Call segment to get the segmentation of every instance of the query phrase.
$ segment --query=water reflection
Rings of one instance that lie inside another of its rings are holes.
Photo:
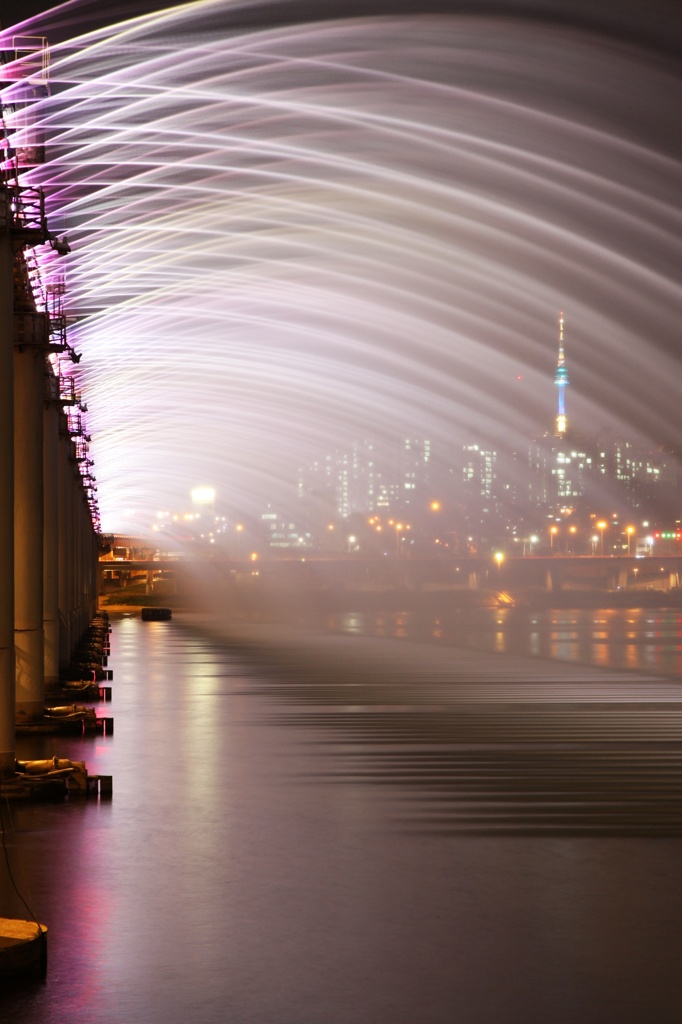
[[[0,992],[1,1017],[17,1024],[117,1024],[129,1021],[216,1024],[353,1024],[364,1020],[399,1024],[521,1020],[526,1024],[583,1020],[628,1021],[628,1005],[656,1007],[652,1020],[667,1022],[678,995],[677,924],[682,908],[678,838],[682,833],[682,723],[676,682],[523,659],[513,654],[490,658],[442,642],[308,635],[266,627],[236,635],[231,624],[175,621],[168,623],[115,622],[112,645],[114,737],[22,740],[22,757],[60,752],[114,777],[113,802],[13,807],[6,838],[20,886],[51,931],[48,981],[17,995]],[[510,639],[506,611],[478,630],[495,644],[498,634]],[[0,913],[22,913],[0,869]],[[378,629],[410,629],[409,617],[384,615]],[[534,627],[546,647],[551,631],[539,617]]]
[[[670,675],[682,675],[682,617],[677,610],[663,609],[652,615],[651,610],[614,609],[598,610],[590,609],[529,611],[517,608],[453,608],[431,615],[418,611],[384,612],[354,612],[327,616],[324,625],[334,631],[381,637],[399,637],[422,641],[436,641],[483,651],[494,651],[501,654],[527,655],[610,668],[659,672]]]

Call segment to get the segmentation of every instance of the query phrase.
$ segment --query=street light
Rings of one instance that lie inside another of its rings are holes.
[[[503,551],[496,551],[494,554],[494,558],[497,563],[498,573],[499,574],[501,569],[501,565],[505,557]]]
[[[602,558],[604,554],[604,531],[608,524],[602,520],[596,523],[597,528],[600,532],[600,549]]]
[[[558,532],[558,526],[551,526],[549,530],[550,536],[550,550],[552,550],[554,545],[554,539]]]
[[[635,528],[633,526],[629,526],[626,528],[627,538],[627,549],[628,557],[632,556],[631,555],[631,542],[632,536],[635,532]]]

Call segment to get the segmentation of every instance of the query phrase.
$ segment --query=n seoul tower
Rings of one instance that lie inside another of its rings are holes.
[[[567,431],[567,420],[565,412],[565,388],[569,382],[568,375],[565,364],[564,341],[564,324],[563,311],[559,316],[559,349],[557,366],[555,374],[555,383],[558,389],[558,399],[557,414],[555,424],[555,436],[560,437],[564,437]]]

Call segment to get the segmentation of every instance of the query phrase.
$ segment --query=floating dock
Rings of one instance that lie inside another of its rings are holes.
[[[12,779],[0,782],[0,798],[4,800],[16,800],[53,801],[57,802],[81,796],[91,798],[111,799],[113,795],[113,780],[111,775],[91,775],[83,773],[69,775],[68,771],[56,771],[43,775],[16,774]]]
[[[47,966],[47,927],[34,921],[11,919],[0,917],[0,979],[14,978],[19,975],[29,973],[44,974]]]
[[[169,621],[172,617],[172,610],[167,607],[142,607],[140,614],[142,621]]]

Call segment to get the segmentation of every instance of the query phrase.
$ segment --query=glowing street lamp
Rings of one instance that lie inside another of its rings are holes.
[[[596,523],[596,527],[600,532],[600,551],[602,558],[604,554],[604,531],[608,524],[602,520]]]
[[[493,556],[497,564],[498,574],[500,573],[501,569],[501,565],[504,560],[504,553],[501,551],[496,551]]]
[[[558,526],[551,526],[549,530],[550,536],[550,550],[552,550],[554,545],[554,539],[558,533]]]
[[[631,542],[632,536],[635,532],[635,528],[633,526],[629,526],[626,528],[627,538],[627,550],[628,556],[631,556]]]

